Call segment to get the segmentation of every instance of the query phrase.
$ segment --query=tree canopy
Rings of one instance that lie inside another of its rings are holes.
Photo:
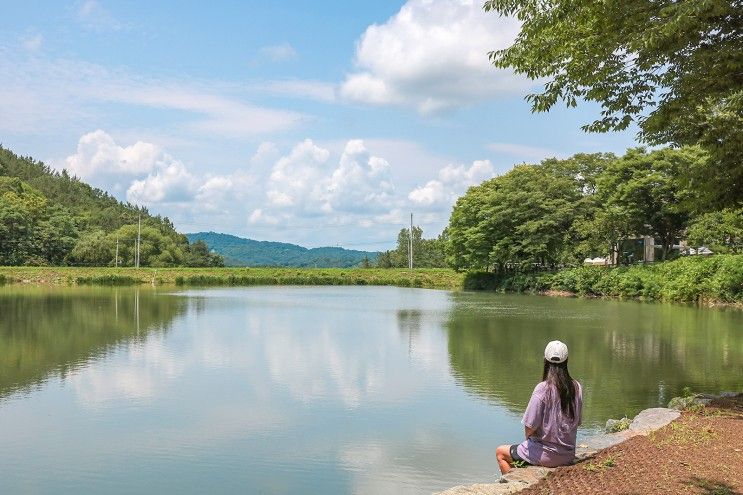
[[[698,148],[648,150],[636,147],[620,157],[610,154],[579,154],[565,160],[549,159],[537,164],[521,164],[502,175],[471,188],[456,202],[448,225],[447,262],[456,270],[527,270],[535,268],[551,268],[581,264],[585,257],[618,257],[620,262],[630,262],[633,256],[622,256],[623,243],[645,236],[653,237],[659,249],[658,258],[665,259],[700,214],[708,212],[691,179],[707,162],[706,154]],[[738,210],[731,210],[723,216],[727,222],[725,229],[711,230],[710,223],[719,217],[711,217],[697,227],[694,241],[714,240],[717,244],[730,244],[732,250],[740,242],[739,225],[733,218]]]
[[[743,90],[743,1],[739,0],[487,0],[484,10],[518,18],[522,25],[514,44],[508,48],[491,52],[489,57],[497,67],[510,68],[533,79],[546,79],[543,92],[527,96],[534,112],[548,111],[560,101],[575,107],[580,100],[597,102],[603,107],[599,118],[583,127],[585,131],[600,132],[626,129],[633,122],[638,123],[640,140],[650,144],[701,145],[711,158],[697,177],[698,184],[707,194],[707,201],[722,206],[741,203],[743,199]]]
[[[661,259],[665,259],[674,243],[681,237],[695,209],[699,207],[697,192],[689,186],[687,176],[694,171],[705,166],[706,161],[703,153],[694,147],[680,150],[665,149],[648,152],[642,149],[632,149],[605,169],[599,177],[596,194],[597,204],[608,207],[599,209],[596,221],[591,225],[594,232],[607,228],[604,222],[613,227],[613,215],[621,215],[624,230],[624,239],[630,234],[637,236],[652,236],[661,247]]]
[[[205,245],[190,244],[185,236],[177,232],[168,218],[153,216],[144,208],[121,203],[104,191],[93,188],[64,171],[60,173],[29,157],[20,157],[0,146],[0,265],[46,265],[131,266],[134,262],[134,244],[138,231],[138,222],[141,217],[141,266],[214,266],[224,264],[220,256],[210,253]],[[117,242],[119,256],[116,260]]]
[[[743,208],[737,209],[726,209],[705,213],[696,218],[691,224],[688,231],[688,237],[690,242],[695,245],[705,245],[717,252],[725,252],[738,253],[743,252]]]
[[[413,266],[416,268],[438,268],[447,266],[445,256],[444,248],[448,234],[446,230],[437,238],[431,239],[427,239],[423,238],[423,230],[418,226],[413,226]],[[409,258],[408,249],[408,245],[410,238],[410,229],[402,228],[398,235],[396,249],[387,251],[380,253],[377,259],[377,265],[381,268],[403,268],[408,267]]]
[[[578,174],[581,158],[588,158],[594,165],[600,156],[582,155],[568,161],[546,160],[538,165],[521,164],[505,174],[471,188],[456,202],[450,219],[447,251],[449,264],[457,270],[468,269],[488,270],[492,266],[502,269],[508,266],[555,266],[570,254],[565,248],[577,234],[573,227],[583,203],[585,183],[596,181],[588,172],[586,176]]]

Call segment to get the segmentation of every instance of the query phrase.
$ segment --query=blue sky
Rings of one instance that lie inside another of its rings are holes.
[[[577,109],[558,108],[547,114],[532,114],[523,97],[540,85],[489,65],[486,52],[509,45],[518,30],[517,21],[482,12],[480,0],[427,0],[359,2],[301,1],[269,2],[150,2],[85,0],[69,2],[19,2],[3,6],[4,29],[0,33],[0,143],[16,151],[68,170],[119,197],[170,217],[181,231],[214,230],[259,239],[288,241],[310,246],[335,245],[374,250],[390,248],[411,211],[427,236],[437,235],[446,224],[454,200],[471,185],[506,171],[517,163],[583,152],[608,151],[620,153],[634,144],[635,130],[605,135],[583,134],[579,127],[597,116],[597,106],[584,104]]]

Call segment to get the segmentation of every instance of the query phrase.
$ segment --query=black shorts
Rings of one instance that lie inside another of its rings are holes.
[[[515,444],[510,446],[510,454],[513,461],[519,461],[529,465],[529,463],[525,460],[519,456],[517,450],[518,444]]]

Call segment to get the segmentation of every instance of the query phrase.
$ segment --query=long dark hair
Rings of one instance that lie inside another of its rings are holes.
[[[562,413],[572,418],[575,418],[575,404],[576,388],[575,383],[569,373],[567,360],[561,363],[557,363],[551,362],[545,359],[542,380],[554,386],[559,395]]]

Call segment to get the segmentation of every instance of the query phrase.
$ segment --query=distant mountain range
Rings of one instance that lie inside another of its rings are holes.
[[[379,253],[355,250],[350,250],[338,247],[322,247],[309,249],[295,244],[247,239],[231,235],[212,232],[186,233],[190,243],[200,240],[204,241],[210,249],[223,256],[226,266],[271,266],[294,267],[316,267],[320,268],[339,267],[352,267],[362,264],[366,258],[371,263],[376,263]]]

